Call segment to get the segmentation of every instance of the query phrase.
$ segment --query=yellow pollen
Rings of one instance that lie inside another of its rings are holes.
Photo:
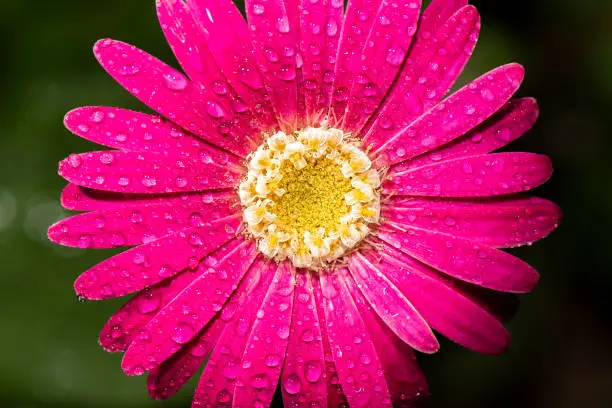
[[[289,135],[279,132],[268,138],[249,158],[247,178],[240,185],[239,194],[244,210],[244,218],[247,230],[257,241],[259,250],[268,257],[280,261],[289,258],[296,267],[318,270],[341,257],[356,246],[371,230],[370,224],[378,222],[380,207],[379,187],[380,178],[367,155],[354,145],[343,140],[344,134],[340,129],[318,128],[307,128]]]
[[[277,224],[281,230],[288,231],[295,229],[299,236],[303,236],[304,232],[308,231],[314,234],[319,228],[323,228],[327,231],[331,231],[339,225],[341,216],[351,211],[343,195],[352,189],[349,179],[344,178],[337,164],[326,158],[318,159],[307,159],[307,165],[298,171],[291,162],[283,162],[280,169],[282,178],[278,186],[286,191],[281,197],[273,198],[273,210],[277,217]]]

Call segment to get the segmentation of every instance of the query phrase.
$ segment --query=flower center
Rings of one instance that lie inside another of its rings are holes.
[[[352,143],[341,130],[332,128],[307,128],[289,135],[279,132],[271,136],[249,157],[247,178],[238,186],[247,232],[257,240],[259,250],[268,257],[280,261],[289,258],[296,267],[318,270],[341,257],[365,238],[371,229],[371,224],[378,223],[380,211],[380,177],[367,155]]]

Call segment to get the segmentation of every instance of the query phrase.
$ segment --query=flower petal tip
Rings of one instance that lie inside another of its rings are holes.
[[[439,342],[436,340],[434,341],[429,341],[422,344],[417,348],[416,348],[414,344],[413,346],[418,351],[422,353],[431,355],[436,353],[440,350],[440,346]]]
[[[516,84],[516,88],[519,88],[524,78],[525,74],[525,68],[521,64],[517,63],[510,63],[501,67],[506,70],[506,73],[510,81]]]

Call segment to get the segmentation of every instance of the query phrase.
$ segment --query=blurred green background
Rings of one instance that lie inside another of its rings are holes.
[[[542,278],[535,292],[521,297],[521,309],[509,326],[514,339],[509,351],[501,357],[480,356],[444,340],[440,354],[421,359],[433,392],[432,407],[612,407],[612,247],[612,0],[483,0],[471,2],[479,8],[484,22],[479,46],[459,84],[495,66],[514,60],[527,66],[527,79],[519,95],[538,97],[542,113],[535,128],[512,148],[551,155],[557,170],[552,181],[536,192],[559,203],[566,214],[560,229],[547,240],[516,252],[540,271]],[[97,345],[98,330],[123,301],[79,304],[71,286],[78,273],[110,255],[107,251],[82,251],[56,247],[46,240],[47,225],[67,215],[57,200],[64,183],[56,174],[56,162],[71,153],[91,150],[94,146],[68,133],[62,126],[63,113],[79,105],[101,104],[143,109],[141,105],[103,72],[90,53],[95,39],[108,36],[130,42],[176,65],[158,27],[152,0],[4,0],[0,6],[0,400],[1,407],[188,407],[194,383],[166,403],[148,400],[143,378],[126,378],[119,368],[120,356],[104,353]]]

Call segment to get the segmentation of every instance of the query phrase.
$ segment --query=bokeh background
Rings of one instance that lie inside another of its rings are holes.
[[[441,353],[421,359],[433,392],[431,407],[612,407],[612,397],[612,189],[612,0],[474,0],[484,19],[478,48],[459,85],[500,64],[518,60],[527,67],[527,77],[519,95],[538,97],[542,112],[539,122],[531,132],[512,146],[516,150],[534,151],[552,156],[556,170],[553,180],[536,193],[560,203],[565,215],[561,228],[546,241],[515,251],[539,270],[543,276],[535,292],[521,297],[521,310],[509,325],[514,340],[508,352],[500,357],[482,356],[444,341]],[[120,356],[105,353],[97,346],[97,334],[109,315],[119,307],[123,300],[80,304],[73,293],[72,282],[80,272],[108,256],[108,251],[82,251],[56,247],[46,240],[47,225],[67,215],[57,200],[64,183],[56,174],[56,162],[71,153],[92,150],[92,145],[68,133],[62,126],[63,113],[78,105],[99,104],[142,109],[141,105],[103,72],[90,52],[95,39],[108,36],[132,43],[177,66],[157,24],[153,0],[3,0],[0,5],[0,407],[188,407],[195,382],[166,403],[148,400],[143,378],[127,378],[120,372]]]

